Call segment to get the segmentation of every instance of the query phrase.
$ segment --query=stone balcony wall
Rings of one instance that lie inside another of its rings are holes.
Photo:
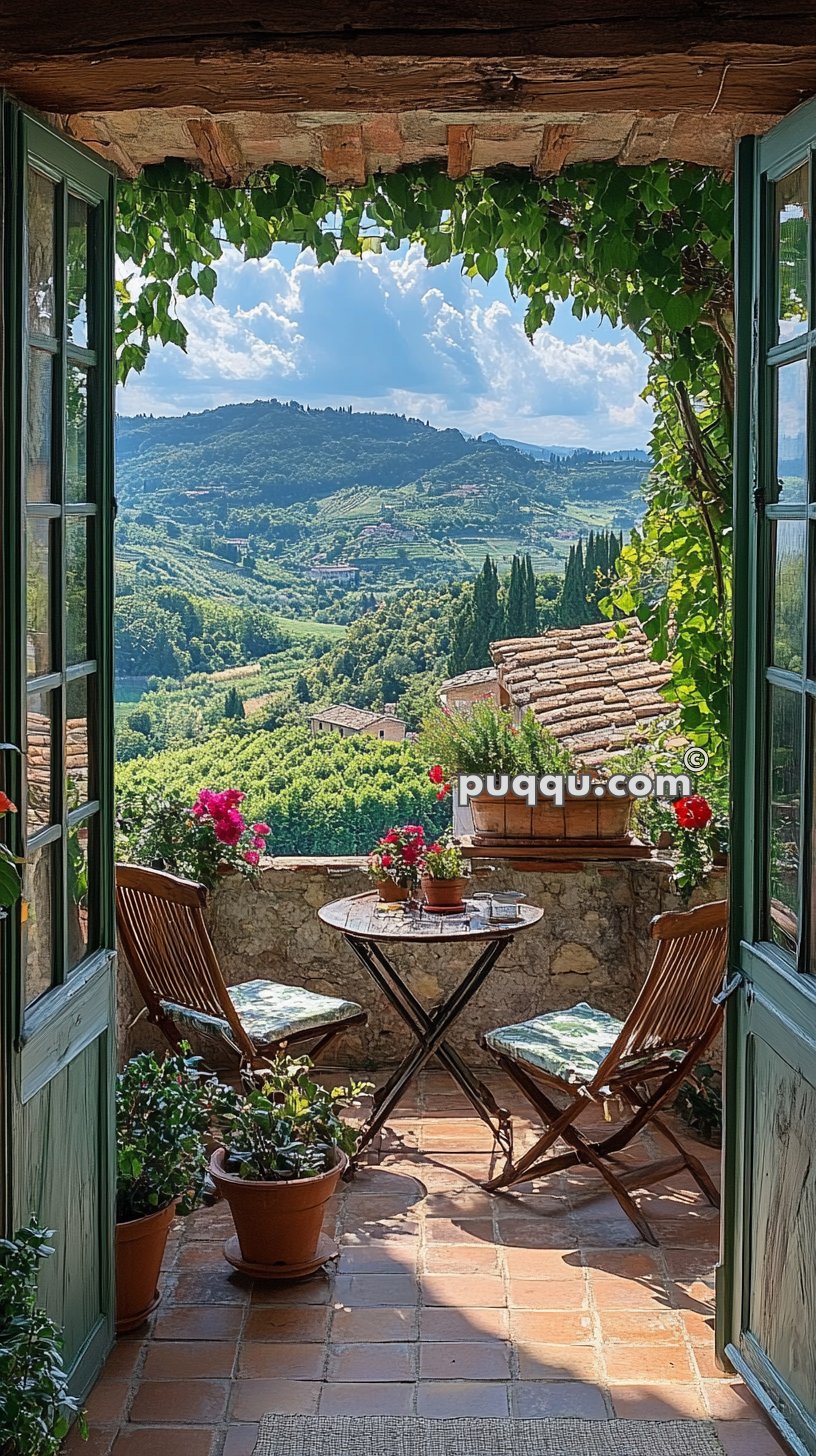
[[[476,861],[473,889],[519,889],[546,912],[540,924],[520,935],[506,951],[456,1026],[452,1039],[474,1064],[484,1060],[477,1041],[481,1031],[585,1000],[622,1017],[627,1013],[651,959],[648,925],[654,914],[680,906],[670,887],[670,866],[656,859],[604,862],[521,871],[497,857],[494,862]],[[236,876],[226,877],[212,893],[207,919],[226,980],[231,985],[263,976],[358,1001],[370,1013],[367,1027],[352,1031],[332,1049],[333,1058],[362,1072],[397,1062],[410,1045],[409,1034],[341,938],[318,921],[317,910],[327,902],[370,889],[361,859],[276,859],[264,869],[256,886]],[[477,953],[477,949],[407,944],[394,949],[414,991],[430,1007],[448,995]],[[120,957],[118,976],[120,1055],[124,1058],[141,1048],[165,1046],[163,1038],[142,1019],[134,1022],[142,1003],[124,958]],[[717,870],[695,897],[695,903],[722,897],[726,893],[724,872]],[[198,1048],[215,1065],[212,1043]]]

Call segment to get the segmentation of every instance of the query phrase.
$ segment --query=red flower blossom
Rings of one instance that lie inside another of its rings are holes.
[[[438,842],[434,842],[427,851],[428,854],[438,853],[442,852],[442,846]]]
[[[444,799],[448,794],[452,792],[451,784],[446,784],[438,790],[435,797],[440,801]]]
[[[4,792],[0,791],[0,814],[11,813],[17,813],[17,807]]]
[[[244,852],[243,858],[245,862],[252,866],[258,866],[260,856],[257,850],[252,849]]]
[[[714,815],[711,806],[703,796],[698,794],[693,794],[682,798],[674,802],[673,809],[679,826],[688,830],[698,830],[707,826]]]
[[[383,843],[392,844],[397,843],[399,839],[399,834],[397,830],[392,828],[387,832],[383,838]]]
[[[438,786],[443,784],[445,778],[443,769],[441,765],[437,764],[428,769],[428,777],[431,783]]]
[[[388,868],[393,864],[392,856],[386,852],[380,856],[380,863],[384,868]]]
[[[253,835],[267,837],[271,832],[270,826],[262,822],[251,825]]]
[[[406,864],[415,864],[419,857],[419,849],[417,845],[408,843],[404,846],[402,852],[402,857]]]

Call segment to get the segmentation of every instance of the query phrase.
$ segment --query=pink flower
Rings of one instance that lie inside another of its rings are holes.
[[[260,856],[257,850],[252,849],[244,852],[243,858],[247,864],[254,866],[258,865]]]
[[[270,826],[262,822],[253,824],[251,827],[254,835],[267,837],[271,832]]]
[[[224,803],[225,808],[230,809],[234,808],[246,798],[245,794],[241,791],[234,789],[228,789],[220,796]]]
[[[236,809],[230,809],[214,821],[214,832],[219,841],[228,845],[235,846],[241,838],[246,826],[242,815]]]

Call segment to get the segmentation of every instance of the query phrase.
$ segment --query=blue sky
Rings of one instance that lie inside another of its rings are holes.
[[[638,342],[626,329],[613,329],[606,321],[574,319],[569,304],[559,307],[553,326],[541,330],[532,346],[522,333],[523,301],[513,303],[501,269],[490,282],[462,277],[459,261],[428,269],[418,247],[403,246],[399,253],[342,258],[318,270],[312,255],[281,244],[266,259],[246,262],[230,250],[218,265],[219,281],[213,304],[202,298],[181,301],[179,311],[190,333],[187,356],[173,347],[154,349],[144,372],[120,391],[119,408],[122,413],[178,414],[235,402],[273,397],[318,406],[351,404],[354,408],[405,413],[473,434],[486,431],[527,441],[604,448],[643,446],[648,437],[652,412],[639,396],[645,381],[645,358]]]

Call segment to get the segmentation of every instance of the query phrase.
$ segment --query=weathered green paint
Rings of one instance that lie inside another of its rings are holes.
[[[742,971],[744,985],[729,1003],[726,1030],[726,1130],[724,1154],[723,1253],[718,1275],[717,1340],[720,1353],[741,1373],[796,1451],[816,1454],[816,1264],[816,1089],[816,981],[808,954],[813,876],[810,841],[814,716],[816,646],[810,541],[803,583],[807,612],[805,672],[802,676],[770,666],[772,591],[769,521],[802,517],[816,524],[814,378],[809,384],[809,503],[800,508],[774,502],[775,456],[774,369],[788,359],[811,359],[816,339],[814,307],[814,228],[810,227],[810,318],[801,336],[778,344],[770,328],[775,319],[772,183],[813,155],[816,144],[816,104],[798,109],[765,138],[742,142],[737,159],[737,402],[735,448],[735,646],[731,888],[731,968]],[[802,823],[800,940],[796,954],[772,943],[766,923],[765,887],[769,861],[766,827],[768,823],[769,683],[782,684],[799,698],[804,729],[800,798]],[[811,167],[811,216],[816,171]]]
[[[114,1182],[113,1097],[115,1057],[113,856],[112,545],[114,180],[111,169],[8,101],[4,105],[2,344],[3,386],[2,515],[4,539],[2,682],[0,738],[20,746],[24,741],[26,672],[23,479],[24,355],[26,346],[25,179],[27,162],[36,161],[61,187],[57,226],[64,250],[66,188],[92,207],[89,308],[96,320],[95,349],[83,351],[96,370],[97,408],[87,437],[97,495],[95,511],[90,511],[92,603],[98,763],[96,792],[87,812],[95,813],[99,840],[98,875],[92,887],[91,916],[99,927],[98,947],[68,976],[69,934],[79,924],[76,907],[69,924],[65,857],[56,903],[54,986],[26,1009],[22,992],[22,935],[19,908],[2,927],[4,974],[0,982],[0,1064],[2,1068],[3,1230],[10,1230],[34,1213],[55,1231],[55,1256],[43,1266],[41,1294],[48,1310],[65,1328],[67,1361],[76,1393],[85,1394],[95,1378],[113,1339],[113,1248]],[[62,604],[52,602],[52,625],[59,648],[53,676],[65,711],[67,688]],[[63,331],[54,394],[55,410],[64,408],[68,345]],[[22,761],[9,755],[5,780],[14,798],[24,804]],[[61,416],[54,435],[53,459],[59,466],[64,456],[64,421]],[[76,820],[66,799],[62,805],[58,839]],[[65,286],[57,277],[55,293],[61,308]]]

